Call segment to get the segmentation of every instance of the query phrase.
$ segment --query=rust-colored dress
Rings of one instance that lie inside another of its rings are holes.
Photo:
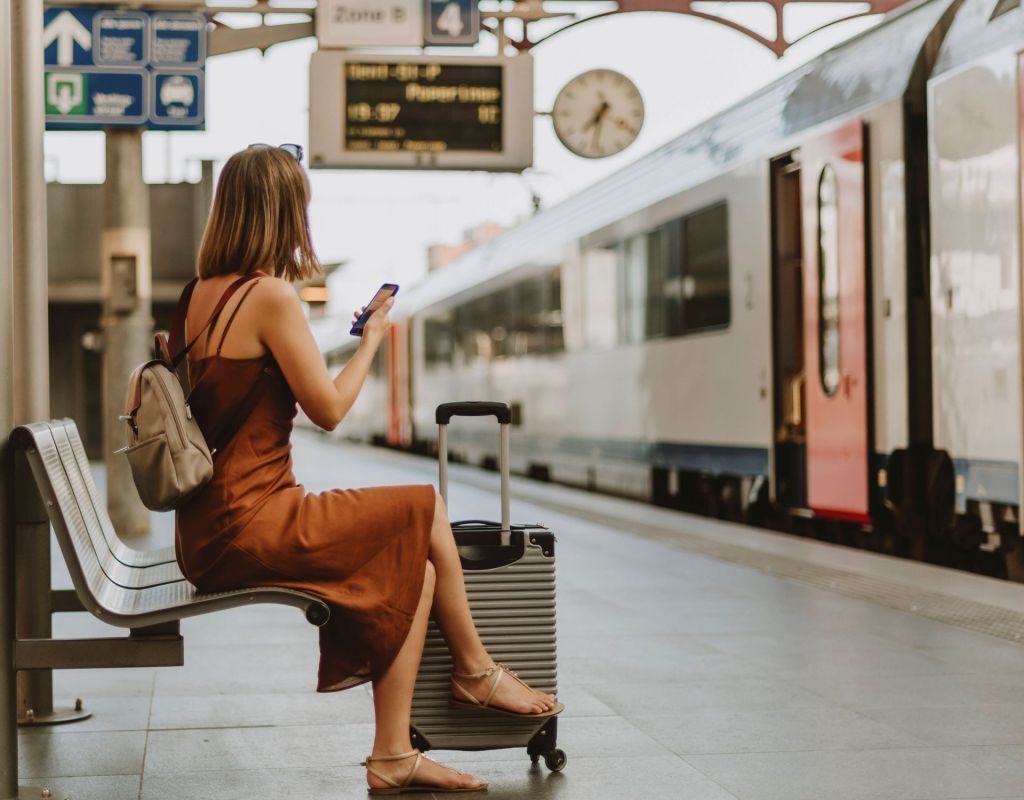
[[[188,579],[204,592],[274,585],[304,591],[322,598],[331,608],[331,620],[320,629],[320,661],[317,691],[341,690],[376,678],[390,665],[407,636],[421,593],[435,502],[433,486],[395,486],[310,493],[296,483],[292,470],[290,437],[297,401],[271,355],[250,359],[235,359],[219,355],[234,316],[233,312],[222,332],[216,353],[189,364],[194,386],[190,406],[204,434],[217,429],[240,405],[264,369],[273,373],[270,385],[229,443],[216,454],[213,479],[176,512],[176,549],[179,565]]]

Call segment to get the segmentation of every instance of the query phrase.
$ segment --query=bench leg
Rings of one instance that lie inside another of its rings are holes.
[[[14,666],[14,646],[16,625],[15,552],[15,528],[13,502],[14,492],[13,467],[14,457],[4,431],[0,433],[0,800],[57,800],[67,796],[55,789],[46,787],[20,786],[18,773],[17,684]],[[5,24],[3,9],[0,9],[0,28]]]
[[[15,462],[15,556],[17,567],[15,579],[16,591],[16,634],[18,639],[49,639],[52,635],[52,596],[50,574],[50,523],[44,503],[37,489],[26,458],[20,453]],[[21,671],[17,675],[18,723],[22,726],[36,726],[68,723],[91,717],[91,712],[84,710],[80,699],[71,707],[55,709],[53,701],[53,683],[52,670]]]

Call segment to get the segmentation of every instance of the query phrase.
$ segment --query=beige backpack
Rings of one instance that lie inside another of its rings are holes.
[[[135,484],[144,505],[155,512],[176,509],[212,478],[217,450],[223,448],[245,420],[262,395],[263,382],[258,382],[243,402],[244,409],[235,415],[233,429],[221,436],[221,441],[208,444],[189,407],[188,398],[192,391],[183,389],[188,382],[185,358],[200,336],[215,323],[228,300],[244,284],[261,275],[249,274],[232,283],[225,291],[207,322],[193,340],[173,357],[174,344],[182,340],[187,309],[197,278],[190,282],[181,294],[169,344],[163,333],[156,336],[155,358],[137,367],[130,376],[124,414],[119,417],[127,425],[127,443],[121,450],[127,457]],[[185,375],[179,380],[179,366]]]

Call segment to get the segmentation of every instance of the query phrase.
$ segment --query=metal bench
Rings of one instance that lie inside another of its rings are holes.
[[[330,617],[329,607],[320,599],[298,591],[272,587],[203,594],[185,579],[178,567],[173,547],[144,552],[131,548],[118,538],[94,481],[74,421],[65,419],[20,426],[11,435],[16,461],[16,520],[19,525],[52,525],[74,585],[74,591],[51,591],[51,611],[87,611],[109,624],[131,630],[130,636],[98,639],[19,639],[15,641],[14,666],[17,670],[113,667],[177,666],[183,664],[183,641],[179,632],[179,619],[256,603],[283,604],[301,609],[310,623],[321,627]]]

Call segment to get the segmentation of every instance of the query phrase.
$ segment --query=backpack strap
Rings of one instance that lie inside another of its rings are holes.
[[[169,349],[173,356],[170,366],[172,370],[176,370],[178,366],[185,358],[206,330],[215,324],[224,307],[236,291],[250,281],[264,276],[260,274],[250,273],[243,276],[234,282],[224,291],[209,318],[192,340],[178,352],[178,349],[185,338],[185,322],[189,303],[198,278],[193,279],[184,289],[180,298],[176,312]]]
[[[167,360],[169,364],[173,358],[173,354],[180,348],[184,333],[185,320],[193,291],[198,282],[198,276],[186,284],[179,298],[174,317],[169,333],[168,349],[171,357]]]

